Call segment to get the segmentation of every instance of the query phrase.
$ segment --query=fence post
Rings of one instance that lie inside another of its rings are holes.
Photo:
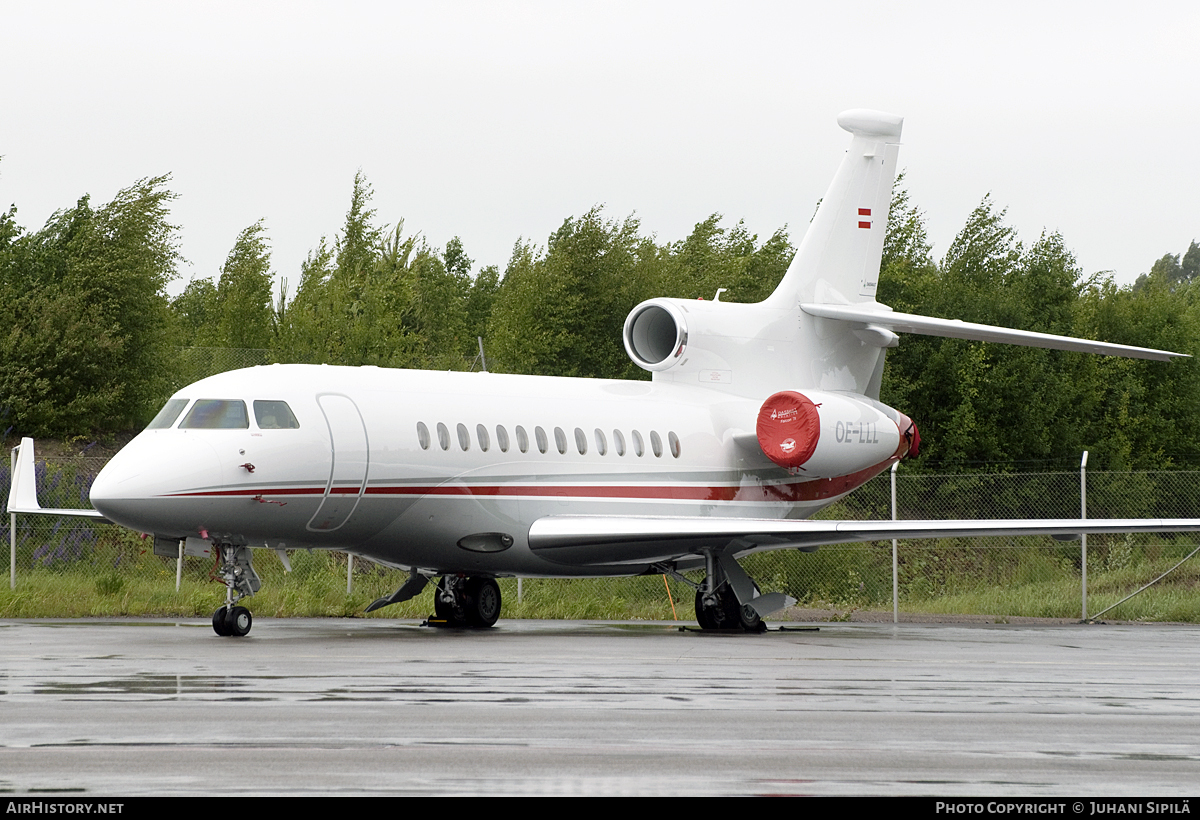
[[[892,538],[892,566],[893,620],[894,624],[898,624],[898,559],[897,555],[898,543],[897,539]],[[897,505],[896,478],[899,462],[895,461],[891,468],[891,516],[893,521],[897,520]]]
[[[352,595],[352,588],[353,566],[354,558],[353,554],[347,553],[347,575],[346,592],[347,596]]]
[[[1081,564],[1082,578],[1081,583],[1082,605],[1082,620],[1087,621],[1087,535],[1085,531],[1081,536]],[[1088,451],[1084,450],[1082,454],[1080,471],[1081,520],[1086,520],[1086,468],[1088,457]]]
[[[10,512],[10,589],[15,589],[16,557],[16,513]],[[15,475],[17,460],[17,454],[20,448],[20,444],[12,449],[10,456],[10,482]]]

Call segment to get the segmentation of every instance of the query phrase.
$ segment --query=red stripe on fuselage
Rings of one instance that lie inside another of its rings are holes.
[[[858,487],[890,466],[892,459],[846,476],[789,483],[732,486],[606,485],[478,485],[449,483],[435,486],[368,486],[365,494],[370,496],[407,495],[563,498],[598,498],[664,500],[797,502],[819,500],[843,494]],[[220,490],[171,494],[166,497],[256,497],[309,495],[324,496],[324,487],[303,488]],[[329,492],[337,494],[359,494],[359,487],[335,487]]]

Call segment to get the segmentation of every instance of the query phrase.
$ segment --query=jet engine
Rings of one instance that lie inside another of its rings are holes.
[[[756,427],[757,439],[764,454],[778,465],[798,474],[827,477],[851,474],[889,460],[918,454],[919,438],[915,424],[906,416],[885,405],[858,395],[813,391],[781,391],[769,397],[759,409]]]
[[[688,339],[687,323],[682,311],[671,299],[654,299],[640,304],[631,311],[624,324],[623,338],[627,353],[638,366],[650,371],[665,371],[682,360],[687,349]]]

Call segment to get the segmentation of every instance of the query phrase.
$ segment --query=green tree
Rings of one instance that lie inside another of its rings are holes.
[[[178,259],[177,228],[168,221],[168,203],[175,197],[167,188],[168,177],[147,178],[119,192],[111,202],[95,210],[85,195],[74,208],[54,214],[41,231],[28,235],[15,228],[10,210],[0,257],[0,323],[6,330],[0,340],[0,411],[18,431],[32,435],[68,435],[85,431],[108,432],[139,425],[151,415],[169,388],[172,357],[171,316],[163,288],[175,276]]]
[[[486,336],[488,324],[496,297],[500,289],[500,272],[497,266],[492,265],[481,269],[472,281],[467,298],[466,310],[468,345],[478,337]]]
[[[217,298],[217,289],[211,279],[204,278],[191,280],[181,294],[170,301],[170,307],[176,318],[178,344],[183,347],[203,346],[210,342],[211,335],[217,325],[219,313]]]
[[[671,252],[679,267],[679,279],[669,292],[660,295],[712,299],[719,288],[726,288],[721,300],[735,302],[758,302],[769,296],[783,276],[795,252],[787,238],[786,227],[779,229],[761,246],[757,245],[757,236],[749,233],[741,220],[730,231],[720,227],[722,215],[714,214],[696,225],[688,237],[672,246]]]
[[[1095,415],[1091,420],[1087,443],[1101,465],[1111,469],[1152,469],[1176,466],[1181,458],[1191,462],[1200,452],[1200,439],[1194,423],[1195,409],[1200,403],[1200,345],[1200,312],[1190,289],[1173,290],[1170,280],[1154,278],[1140,288],[1118,288],[1109,280],[1096,281],[1083,295],[1077,317],[1077,333],[1109,341],[1191,354],[1193,358],[1163,362],[1107,357],[1097,358],[1093,382]]]
[[[403,219],[391,231],[374,224],[375,210],[370,207],[371,189],[361,171],[355,178],[350,205],[343,228],[330,248],[324,238],[304,263],[295,298],[289,303],[284,290],[275,311],[279,334],[276,356],[285,360],[402,367],[464,368],[464,353],[474,351],[474,340],[468,335],[468,297],[472,287],[469,272],[472,263],[458,238],[451,239],[444,254],[429,246],[419,235],[405,236]]]
[[[218,347],[264,349],[270,347],[274,335],[271,299],[273,278],[270,268],[270,255],[262,219],[240,232],[224,264],[216,290],[216,304],[219,318],[214,329]]]
[[[595,377],[636,377],[640,374],[624,352],[621,335],[625,314],[644,297],[643,282],[661,279],[652,271],[661,254],[652,241],[638,237],[638,222],[632,216],[620,222],[605,220],[598,207],[578,218],[568,218],[549,239],[544,256],[527,243],[517,243],[494,303],[489,327],[490,355],[500,370],[530,374]]]
[[[1061,459],[1077,455],[1087,436],[1084,421],[1096,404],[1093,377],[1095,362],[1081,354],[962,340],[904,335],[899,348],[889,353],[881,399],[914,417],[923,434],[921,465],[957,470],[982,464]],[[1026,249],[987,196],[972,213],[937,267],[931,264],[921,216],[901,189],[895,193],[880,285],[881,299],[902,311],[1059,334],[1071,334],[1082,275],[1060,236],[1048,233]]]

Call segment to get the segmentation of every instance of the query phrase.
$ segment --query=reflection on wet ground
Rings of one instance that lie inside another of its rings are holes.
[[[817,630],[722,636],[680,630],[672,623],[504,622],[490,631],[437,631],[399,620],[261,620],[247,639],[218,639],[205,622],[161,620],[38,622],[0,621],[0,788],[14,794],[66,789],[97,795],[211,793],[214,781],[228,794],[364,793],[443,794],[836,794],[1173,795],[1190,793],[1200,778],[1200,689],[1195,684],[1194,627],[1158,626],[1043,627],[828,624]]]

